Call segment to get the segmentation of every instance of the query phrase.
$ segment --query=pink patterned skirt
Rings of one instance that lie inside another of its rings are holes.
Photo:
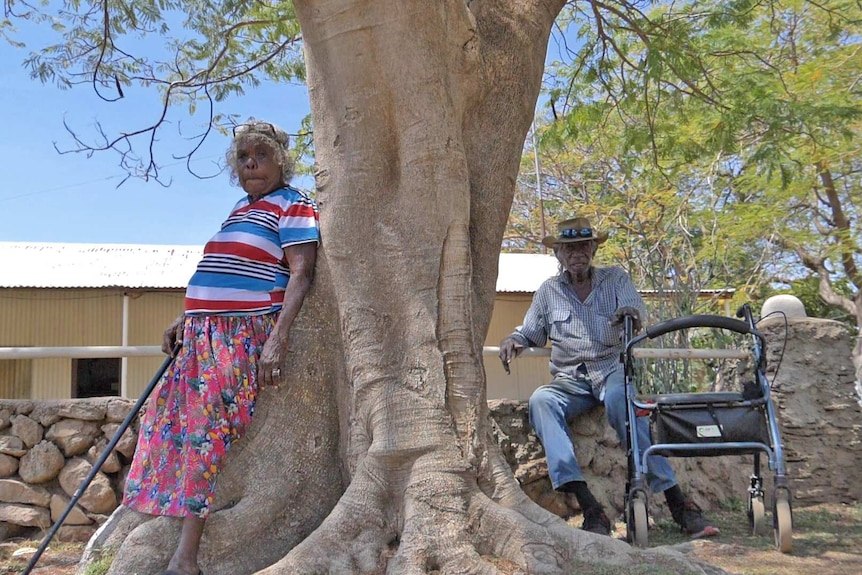
[[[147,402],[141,422],[137,447],[125,485],[123,503],[130,508],[147,514],[180,517],[207,517],[214,495],[216,478],[232,442],[243,435],[251,421],[258,389],[257,364],[264,345],[275,324],[277,313],[255,316],[186,316],[182,348]]]

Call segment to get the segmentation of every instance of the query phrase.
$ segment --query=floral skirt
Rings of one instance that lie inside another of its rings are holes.
[[[187,316],[184,325],[183,346],[149,399],[141,421],[137,447],[125,485],[123,503],[130,508],[147,514],[180,517],[208,517],[214,495],[216,478],[232,442],[243,435],[251,421],[258,389],[257,364],[266,341],[277,319],[276,313],[256,316]]]

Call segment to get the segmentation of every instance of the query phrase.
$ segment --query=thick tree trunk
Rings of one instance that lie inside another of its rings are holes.
[[[303,32],[313,119],[323,246],[315,288],[297,325],[302,330],[291,370],[297,381],[287,391],[266,391],[251,434],[219,480],[219,510],[207,525],[201,562],[207,575],[248,574],[270,564],[260,574],[351,574],[498,573],[488,557],[508,558],[530,573],[569,573],[590,562],[616,565],[622,570],[644,560],[623,542],[576,530],[528,500],[490,436],[481,350],[492,310],[497,270],[497,256],[513,195],[522,147],[538,96],[547,40],[563,0],[432,1],[294,0]],[[176,532],[175,522],[159,519],[131,531],[110,573],[158,573],[148,554],[164,557]],[[665,553],[657,560],[674,564],[678,572],[715,572]]]
[[[496,573],[487,555],[510,559],[533,573],[568,572],[575,558],[625,565],[633,560],[626,544],[573,530],[525,498],[489,434],[482,350],[495,292],[497,256],[513,195],[522,147],[538,96],[547,39],[562,2],[475,2],[414,0],[397,2],[296,1],[303,35],[314,125],[323,239],[341,324],[350,389],[348,455],[351,484],[333,511],[316,532],[263,574],[322,573]],[[598,553],[579,553],[591,545]]]

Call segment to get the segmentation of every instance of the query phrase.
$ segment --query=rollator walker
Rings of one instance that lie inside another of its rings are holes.
[[[628,473],[627,477],[625,515],[628,541],[639,547],[646,547],[648,539],[648,486],[646,482],[647,457],[654,454],[669,457],[704,457],[728,455],[753,455],[753,472],[750,478],[747,512],[751,533],[758,536],[766,533],[764,486],[761,471],[761,454],[767,457],[769,469],[775,472],[772,507],[773,528],[776,547],[785,554],[792,551],[792,526],[791,497],[779,427],[766,373],[765,338],[756,328],[749,304],[744,304],[735,315],[744,321],[717,315],[695,315],[676,318],[647,327],[641,335],[633,336],[632,318],[625,317],[623,362],[625,370]],[[754,367],[753,374],[746,374],[742,379],[747,380],[741,391],[717,391],[690,393],[640,393],[639,370],[635,365],[635,359],[657,359],[749,359]],[[751,345],[744,349],[646,348],[639,345],[668,333],[693,328],[716,328],[750,336]],[[653,444],[642,452],[633,422],[637,416],[649,416]]]

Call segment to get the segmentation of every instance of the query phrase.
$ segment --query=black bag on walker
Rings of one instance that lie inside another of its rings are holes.
[[[764,403],[741,405],[717,405],[705,404],[683,405],[658,405],[652,412],[653,444],[679,444],[683,443],[698,444],[715,444],[739,442],[756,442],[770,446],[769,434]],[[715,455],[750,452],[728,446],[727,452],[720,449],[705,449],[701,451],[674,451],[673,456],[688,456]],[[761,450],[751,449],[751,454]]]

